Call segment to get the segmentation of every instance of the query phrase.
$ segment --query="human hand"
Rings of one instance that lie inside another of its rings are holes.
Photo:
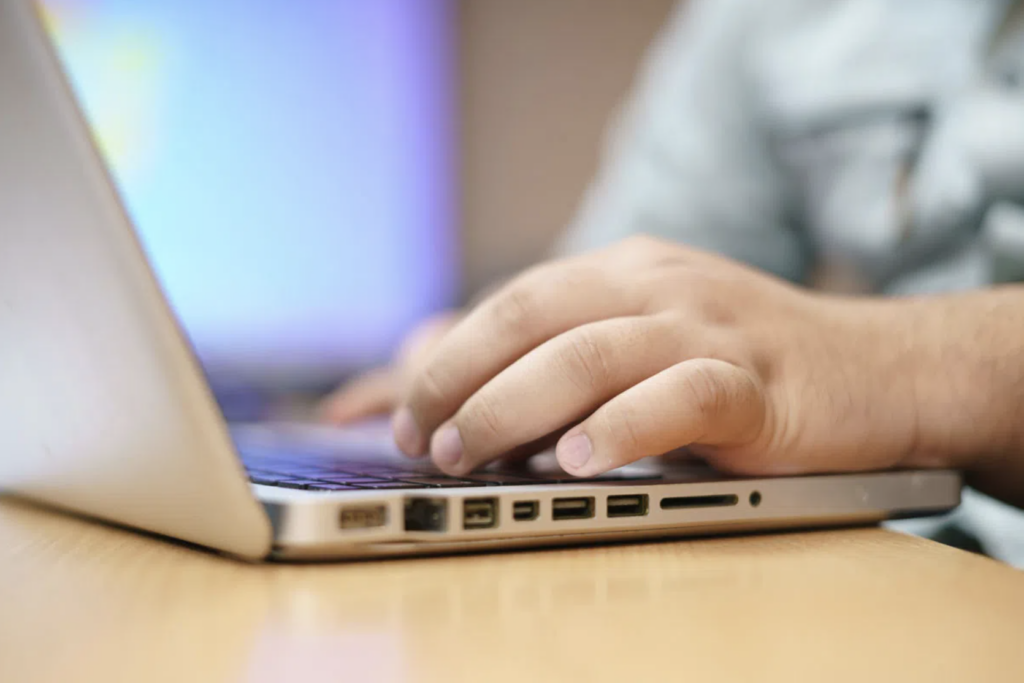
[[[418,370],[393,421],[397,445],[409,455],[430,454],[440,469],[458,476],[519,446],[572,426],[557,442],[556,455],[562,467],[571,474],[590,477],[644,457],[686,447],[724,472],[764,475],[820,471],[873,470],[918,463],[931,465],[918,434],[918,375],[905,333],[914,321],[902,305],[879,299],[844,299],[815,294],[720,257],[649,238],[633,238],[605,250],[532,268],[490,296],[458,323],[438,344]]]
[[[405,340],[390,365],[371,370],[343,384],[321,402],[318,415],[322,421],[338,425],[346,424],[392,411],[418,369],[424,364],[429,353],[458,320],[460,314],[456,312],[447,312],[428,319],[414,329]]]

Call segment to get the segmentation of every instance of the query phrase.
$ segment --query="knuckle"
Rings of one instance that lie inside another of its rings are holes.
[[[587,261],[580,262],[565,264],[554,274],[552,285],[567,290],[582,290],[586,288],[595,288],[602,289],[610,285],[607,269],[603,264],[597,264]]]
[[[652,273],[651,277],[655,280],[654,310],[686,319],[689,324],[699,323],[712,327],[735,327],[740,319],[740,306],[741,302],[730,296],[726,288],[712,276],[701,271],[686,267],[672,269],[662,274]]]
[[[684,375],[681,388],[682,397],[694,414],[702,432],[706,431],[709,427],[723,411],[725,398],[719,389],[718,382],[713,374],[703,364],[695,364],[691,370]]]
[[[558,348],[558,356],[560,367],[565,374],[577,387],[586,392],[592,392],[608,386],[612,378],[613,366],[608,349],[592,330],[581,328],[566,336],[565,342]]]
[[[618,245],[617,249],[622,256],[622,264],[629,266],[643,265],[646,270],[671,270],[690,264],[693,259],[691,250],[682,245],[649,235],[641,234],[626,238]]]
[[[533,288],[521,282],[517,282],[509,285],[495,297],[491,311],[501,327],[505,329],[520,330],[535,323],[540,309],[537,295]]]
[[[708,324],[720,327],[732,327],[737,324],[738,316],[736,308],[728,302],[719,297],[705,297],[700,304],[701,316]]]
[[[630,454],[635,454],[643,450],[645,441],[643,437],[642,420],[637,411],[629,407],[623,406],[605,417],[607,433],[611,435],[619,449]]]
[[[505,426],[501,411],[497,407],[496,402],[485,393],[476,396],[467,403],[457,421],[466,432],[476,434],[484,441],[500,438],[505,431]]]
[[[444,401],[447,393],[446,388],[448,384],[444,373],[437,365],[428,365],[419,374],[413,384],[412,397],[413,402],[420,405],[433,405]]]
[[[701,308],[706,301],[719,298],[721,293],[711,281],[708,272],[701,268],[688,264],[684,266],[677,266],[672,268],[676,285],[680,291],[685,293],[685,299],[694,308]]]

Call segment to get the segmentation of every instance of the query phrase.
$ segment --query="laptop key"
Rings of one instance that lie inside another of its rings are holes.
[[[363,488],[376,490],[399,489],[407,489],[428,488],[428,485],[407,482],[391,481],[382,481],[378,483],[359,484],[359,486]]]
[[[260,469],[254,468],[246,468],[246,472],[251,476],[273,476],[275,473],[269,470]]]
[[[307,490],[314,491],[322,491],[326,492],[331,491],[351,491],[366,490],[365,488],[354,486],[340,484],[324,483],[317,482],[309,485]]]
[[[261,473],[282,478],[301,478],[310,476],[311,471],[301,468],[269,467],[266,467],[255,470]]]
[[[322,477],[316,477],[317,480],[331,483],[364,486],[379,483],[383,483],[392,480],[373,477],[362,477],[357,475],[345,476],[339,476],[325,475]]]
[[[322,475],[326,475],[337,476],[341,475],[354,476],[361,476],[363,475],[352,468],[328,467],[321,467],[310,467],[303,470],[303,473],[313,476]]]
[[[543,480],[495,472],[481,472],[461,476],[461,479],[475,483],[490,485],[534,485],[548,483]]]
[[[297,489],[305,489],[309,488],[310,482],[302,480],[291,480],[289,481],[283,480],[281,481],[276,481],[272,483],[273,486]]]
[[[487,484],[477,483],[453,478],[443,477],[402,477],[402,481],[419,484],[431,487],[443,487],[447,488],[462,487],[475,487],[489,485]]]

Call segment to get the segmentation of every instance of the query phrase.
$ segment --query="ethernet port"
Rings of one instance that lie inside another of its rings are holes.
[[[418,531],[441,532],[445,531],[447,527],[447,501],[439,498],[409,498],[405,500],[404,513],[404,526],[406,531]]]

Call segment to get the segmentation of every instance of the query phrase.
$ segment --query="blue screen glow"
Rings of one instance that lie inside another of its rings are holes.
[[[300,374],[342,372],[383,359],[412,322],[453,302],[458,287],[454,195],[452,9],[450,0],[246,0],[143,2],[136,0],[47,0],[46,15],[76,89],[172,305],[208,366],[260,373],[259,367]]]

